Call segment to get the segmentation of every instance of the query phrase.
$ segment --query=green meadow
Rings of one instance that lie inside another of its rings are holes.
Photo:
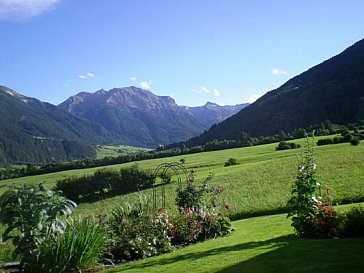
[[[96,151],[97,154],[96,157],[98,159],[106,157],[115,157],[129,154],[133,154],[145,151],[148,151],[152,149],[138,147],[123,145],[118,145],[114,146],[110,145],[98,145]]]
[[[301,153],[300,149],[280,151],[275,150],[277,143],[271,144],[209,152],[165,158],[148,160],[124,164],[108,166],[107,168],[117,169],[135,164],[144,169],[155,169],[160,163],[177,162],[181,159],[185,159],[185,169],[196,169],[196,183],[202,182],[211,172],[215,177],[210,183],[215,186],[219,186],[224,189],[223,197],[225,202],[230,204],[230,216],[235,219],[249,216],[284,211],[295,177],[297,166],[297,157]],[[315,147],[315,156],[317,164],[317,171],[318,179],[322,186],[323,196],[328,189],[334,196],[337,202],[351,202],[364,200],[364,145],[352,146],[348,143],[340,144]],[[58,179],[62,179],[69,176],[76,176],[90,174],[99,168],[76,170],[0,181],[0,185],[43,182],[52,189]],[[136,193],[118,196],[92,203],[79,204],[76,212],[83,215],[111,212],[116,203],[130,201],[138,197]],[[166,207],[170,210],[175,210],[174,202],[176,183],[166,185]],[[237,158],[239,165],[224,167],[224,163],[230,158]],[[148,196],[152,197],[152,189],[142,191]],[[299,139],[292,142],[303,144],[305,140]],[[160,189],[157,187],[157,197],[160,197]]]

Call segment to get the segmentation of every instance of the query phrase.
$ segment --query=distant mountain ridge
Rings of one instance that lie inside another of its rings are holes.
[[[241,110],[249,105],[249,103],[232,105],[227,105],[221,106],[215,103],[207,102],[204,106],[190,107],[185,108],[196,118],[204,124],[209,128],[213,125],[216,124],[237,113]]]
[[[94,93],[81,92],[76,95],[72,96],[65,101],[61,103],[58,107],[70,113],[101,125],[109,131],[119,136],[121,141],[125,144],[139,146],[152,147],[156,147],[161,144],[167,144],[186,140],[201,133],[217,122],[220,122],[235,113],[247,105],[225,106],[219,106],[216,104],[208,103],[204,106],[198,107],[187,107],[177,105],[173,98],[166,96],[158,96],[147,90],[133,86],[121,88],[114,88],[108,91],[102,89]]]
[[[51,104],[40,101],[36,99],[24,96],[5,86],[0,86],[0,165],[7,163],[46,163],[85,158],[91,158],[95,156],[95,150],[92,146],[92,144],[112,143],[114,138],[109,132],[99,125],[74,116],[62,110]]]
[[[298,128],[303,128],[328,120],[337,124],[345,124],[357,122],[364,119],[364,38],[341,53],[295,77],[289,80],[280,87],[267,93],[251,105],[200,135],[186,142],[188,146],[200,145],[212,140],[239,139],[243,131],[253,137],[266,136],[276,134],[281,130],[288,132]]]

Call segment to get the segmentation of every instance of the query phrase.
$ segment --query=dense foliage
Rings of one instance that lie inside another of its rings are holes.
[[[292,143],[284,141],[281,141],[277,147],[276,146],[276,150],[282,150],[293,149],[300,148],[301,146],[300,144]]]
[[[109,231],[107,244],[108,248],[108,252],[113,260],[130,260],[140,258],[144,258],[157,255],[163,253],[169,252],[173,250],[168,232],[172,226],[165,211],[161,210],[157,212],[152,211],[150,205],[149,201],[144,195],[139,195],[139,200],[135,203],[128,203],[118,206],[113,210],[111,218],[108,223]]]
[[[54,240],[51,238],[47,238],[39,247],[39,254],[33,262],[27,266],[27,270],[31,272],[54,273],[63,273],[71,272],[75,270],[86,269],[94,267],[97,264],[99,256],[104,253],[105,239],[105,230],[99,225],[93,222],[79,219],[79,220],[69,222],[63,234],[58,234]]]
[[[137,164],[129,168],[123,168],[118,171],[107,169],[98,170],[92,175],[88,175],[77,177],[70,177],[62,180],[58,180],[56,184],[56,188],[62,191],[65,196],[76,202],[87,202],[99,200],[103,198],[124,194],[152,187],[155,181],[155,177],[152,172],[138,169]]]
[[[66,224],[60,216],[69,216],[72,212],[76,205],[71,201],[66,199],[60,195],[60,192],[54,192],[45,188],[43,184],[39,184],[35,186],[29,186],[25,185],[11,189],[4,193],[0,198],[0,223],[7,226],[3,234],[3,239],[7,240],[11,239],[15,247],[14,254],[20,254],[22,265],[26,267],[34,262],[40,254],[39,247],[48,239],[54,240],[57,235],[64,232]]]
[[[348,130],[344,130],[341,134],[341,136],[338,136],[333,138],[321,139],[317,141],[317,145],[319,146],[326,145],[337,144],[349,142],[354,146],[358,145],[360,141],[364,139],[364,131],[363,131],[359,133],[359,132],[358,128],[355,128],[353,133]]]
[[[65,218],[71,215],[77,204],[63,197],[60,192],[49,191],[42,183],[35,186],[29,186],[25,185],[11,189],[4,193],[0,198],[0,223],[6,226],[6,228],[2,235],[4,240],[11,240],[15,248],[13,251],[13,258],[19,257],[21,261],[20,265],[22,272],[56,273],[68,272],[87,268],[96,264],[100,256],[104,250],[104,239],[105,233],[103,228],[94,222],[82,220],[74,221],[71,219],[67,221]]]

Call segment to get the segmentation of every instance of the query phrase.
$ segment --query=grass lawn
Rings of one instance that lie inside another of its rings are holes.
[[[297,156],[301,149],[278,151],[274,151],[278,144],[271,144],[179,156],[167,158],[147,160],[138,162],[139,168],[153,169],[161,163],[170,162],[177,162],[182,158],[186,159],[185,167],[189,169],[196,168],[197,181],[202,181],[211,171],[216,177],[211,183],[224,189],[224,201],[230,204],[230,216],[236,219],[247,216],[252,213],[256,214],[282,210],[290,196],[291,189],[294,182],[297,166]],[[318,180],[322,185],[324,190],[331,187],[336,199],[340,201],[346,199],[359,201],[364,200],[364,145],[353,147],[349,143],[316,147],[316,155]],[[36,176],[32,176],[8,180],[0,181],[0,186],[12,184],[45,182],[48,187],[53,187],[58,179],[70,176],[90,174],[99,168],[73,170]],[[75,213],[85,215],[103,213],[107,213],[114,208],[116,203],[130,201],[138,197],[134,193],[106,199],[99,202],[80,204]],[[175,209],[174,201],[175,197],[176,183],[166,187],[166,206],[170,211]],[[236,158],[240,164],[235,166],[224,167],[224,163],[230,158]],[[110,166],[108,168],[117,169],[131,165],[136,163],[128,163]],[[151,190],[146,190],[142,192],[151,196]],[[303,143],[304,139],[291,141],[297,143]],[[1,193],[6,188],[0,188]]]
[[[150,258],[120,266],[116,268],[104,271],[110,273],[123,272],[127,273],[178,272],[191,272],[195,273],[202,272],[219,272],[223,273],[234,272],[249,272],[260,273],[275,272],[279,273],[284,272],[300,273],[298,272],[353,273],[364,272],[364,238],[346,239],[309,240],[297,238],[290,224],[290,219],[286,219],[286,214],[252,218],[233,222],[235,231],[231,236],[208,241],[187,247],[172,253]]]
[[[98,145],[96,151],[97,153],[96,158],[98,159],[106,157],[115,157],[123,155],[139,153],[140,152],[152,150],[153,149],[138,147],[122,145],[110,146],[112,145]]]

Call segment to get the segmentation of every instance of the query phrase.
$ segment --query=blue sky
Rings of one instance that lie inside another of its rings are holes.
[[[364,1],[347,0],[343,1],[327,0],[284,1],[204,0],[0,0],[0,84],[5,85],[25,95],[56,104],[81,91],[94,92],[102,88],[108,90],[112,88],[134,85],[148,89],[158,95],[170,95],[181,105],[201,105],[209,101],[225,104],[233,104],[247,102],[281,85],[290,78],[335,55],[364,37]]]

